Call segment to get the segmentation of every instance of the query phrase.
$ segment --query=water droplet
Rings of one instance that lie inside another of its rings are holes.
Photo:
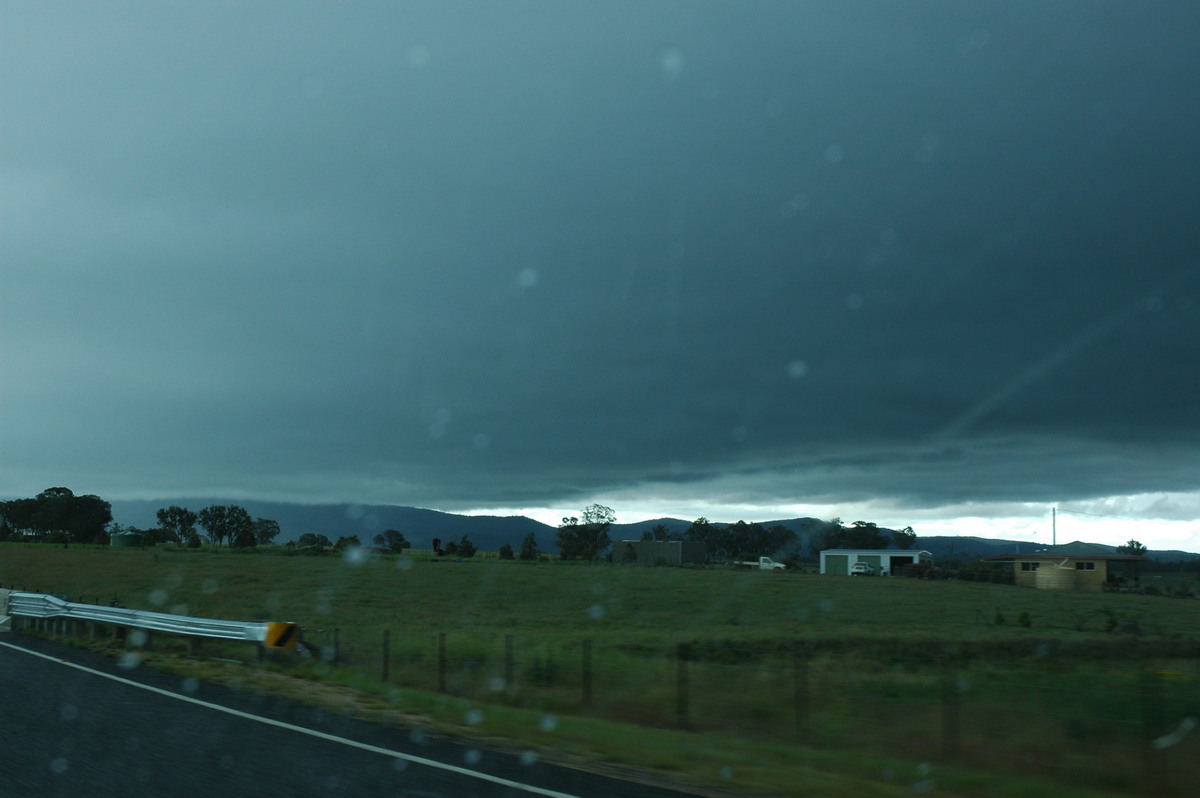
[[[141,656],[138,652],[130,651],[122,654],[119,658],[117,664],[121,669],[132,670],[139,666],[141,660]]]
[[[402,555],[395,558],[395,564],[397,569],[403,571],[409,571],[413,566],[413,559],[407,555]]]
[[[464,720],[467,725],[478,725],[484,720],[484,713],[479,709],[471,709],[464,715]]]
[[[194,677],[187,677],[182,680],[181,687],[182,691],[186,693],[194,693],[198,691],[199,687],[199,680]]]
[[[170,609],[171,614],[180,615],[188,615],[188,605],[181,603],[173,605]]]
[[[805,194],[795,194],[783,203],[780,208],[780,212],[783,217],[788,218],[794,217],[811,206],[811,200],[809,196]]]
[[[726,780],[731,780],[734,775],[733,769],[729,766],[724,766],[719,769],[718,773],[720,778]]]
[[[843,161],[846,155],[844,147],[836,143],[832,143],[827,146],[824,151],[824,157],[827,162],[831,164],[837,164]]]
[[[517,274],[517,285],[521,290],[527,290],[536,286],[539,280],[539,273],[537,269],[533,268],[524,268]]]
[[[683,51],[679,47],[667,45],[660,48],[657,54],[657,60],[663,76],[669,81],[673,81],[679,77],[685,65],[685,59]]]
[[[324,83],[318,76],[307,76],[301,82],[301,90],[304,96],[310,99],[315,99],[321,96],[324,91]]]
[[[393,760],[392,766],[395,771],[401,772],[407,769],[409,764],[408,760],[398,757]]]
[[[862,295],[857,293],[852,293],[847,296],[845,301],[846,307],[850,310],[858,310],[862,308],[864,304],[864,299]]]
[[[149,640],[149,634],[146,630],[140,629],[132,629],[128,635],[128,643],[133,646],[139,648],[145,647]]]
[[[428,65],[431,59],[431,54],[429,49],[425,45],[415,44],[408,48],[407,53],[407,59],[409,64],[415,68],[422,68]]]
[[[464,761],[467,765],[474,766],[479,764],[482,759],[482,752],[476,749],[468,749],[464,754]]]
[[[219,589],[219,584],[217,580],[209,578],[204,580],[201,588],[203,593],[207,595],[215,594]]]
[[[414,744],[423,744],[426,740],[426,736],[422,730],[415,729],[410,732],[409,737]]]
[[[488,689],[492,692],[501,692],[505,690],[506,684],[504,679],[498,676],[493,676],[488,681]]]
[[[536,751],[531,750],[527,750],[522,752],[519,758],[520,763],[525,766],[531,766],[538,761],[538,755]]]
[[[833,612],[835,605],[834,600],[829,598],[820,599],[819,606],[822,612],[829,613]]]
[[[802,360],[793,360],[786,365],[786,372],[788,377],[795,380],[803,379],[808,374],[808,367],[806,362]]]
[[[68,704],[61,707],[60,714],[63,721],[74,721],[78,716],[78,710],[76,706],[72,704]]]
[[[343,558],[346,563],[350,565],[360,565],[368,560],[368,551],[365,547],[352,545],[344,547],[343,554]]]
[[[58,757],[51,761],[50,766],[51,771],[56,774],[62,774],[69,768],[69,762],[66,758]]]
[[[558,726],[558,722],[556,716],[548,714],[541,717],[539,724],[539,729],[544,732],[552,732],[556,730]]]
[[[600,603],[595,603],[590,606],[587,611],[588,617],[594,620],[599,620],[603,618],[605,614],[605,608]]]

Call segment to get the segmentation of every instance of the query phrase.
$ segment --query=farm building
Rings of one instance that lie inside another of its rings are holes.
[[[872,550],[829,549],[820,552],[820,574],[839,575],[848,575],[855,564],[861,562],[873,566],[875,573],[882,575],[891,575],[904,566],[933,562],[931,552],[924,550],[878,549]]]
[[[617,563],[635,563],[645,565],[679,565],[687,563],[703,563],[707,555],[705,543],[701,541],[668,541],[620,540],[613,544],[613,561]]]
[[[984,562],[1012,562],[1014,570],[1014,583],[1019,586],[1049,589],[1088,591],[1101,591],[1106,583],[1115,581],[1123,575],[1127,564],[1144,561],[1146,557],[1117,554],[1109,547],[1079,541],[1041,549],[1031,554],[1014,554],[983,557]]]

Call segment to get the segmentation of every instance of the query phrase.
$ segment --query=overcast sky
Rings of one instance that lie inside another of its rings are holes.
[[[27,496],[57,484],[112,499],[187,495],[401,504],[439,509],[525,511],[553,519],[600,500],[627,522],[642,514],[757,520],[822,513],[932,531],[1048,532],[1051,505],[1127,520],[1105,538],[1200,550],[1200,266],[1199,7],[1189,2],[787,2],[23,3],[0,1],[0,495]]]

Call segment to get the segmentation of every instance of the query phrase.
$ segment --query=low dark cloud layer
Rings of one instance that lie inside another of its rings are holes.
[[[449,509],[567,505],[609,491],[767,505],[884,500],[913,507],[1196,491],[1200,483],[1195,385],[1200,351],[1196,133],[1200,130],[1194,37],[1200,13],[1182,2],[1144,8],[1093,3],[426,3],[345,8],[274,4],[6,7],[0,14],[0,331],[0,476],[8,494],[29,494],[54,483],[121,496],[246,494],[275,498],[387,502]]]

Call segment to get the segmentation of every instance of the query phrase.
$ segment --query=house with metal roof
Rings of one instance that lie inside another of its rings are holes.
[[[1014,585],[1046,589],[1089,591],[1102,591],[1106,584],[1115,583],[1124,573],[1129,564],[1147,560],[1144,556],[1120,554],[1110,547],[1076,541],[1071,543],[1043,548],[1029,554],[1011,554],[983,557],[982,561],[997,562],[1011,562],[1014,570]]]

